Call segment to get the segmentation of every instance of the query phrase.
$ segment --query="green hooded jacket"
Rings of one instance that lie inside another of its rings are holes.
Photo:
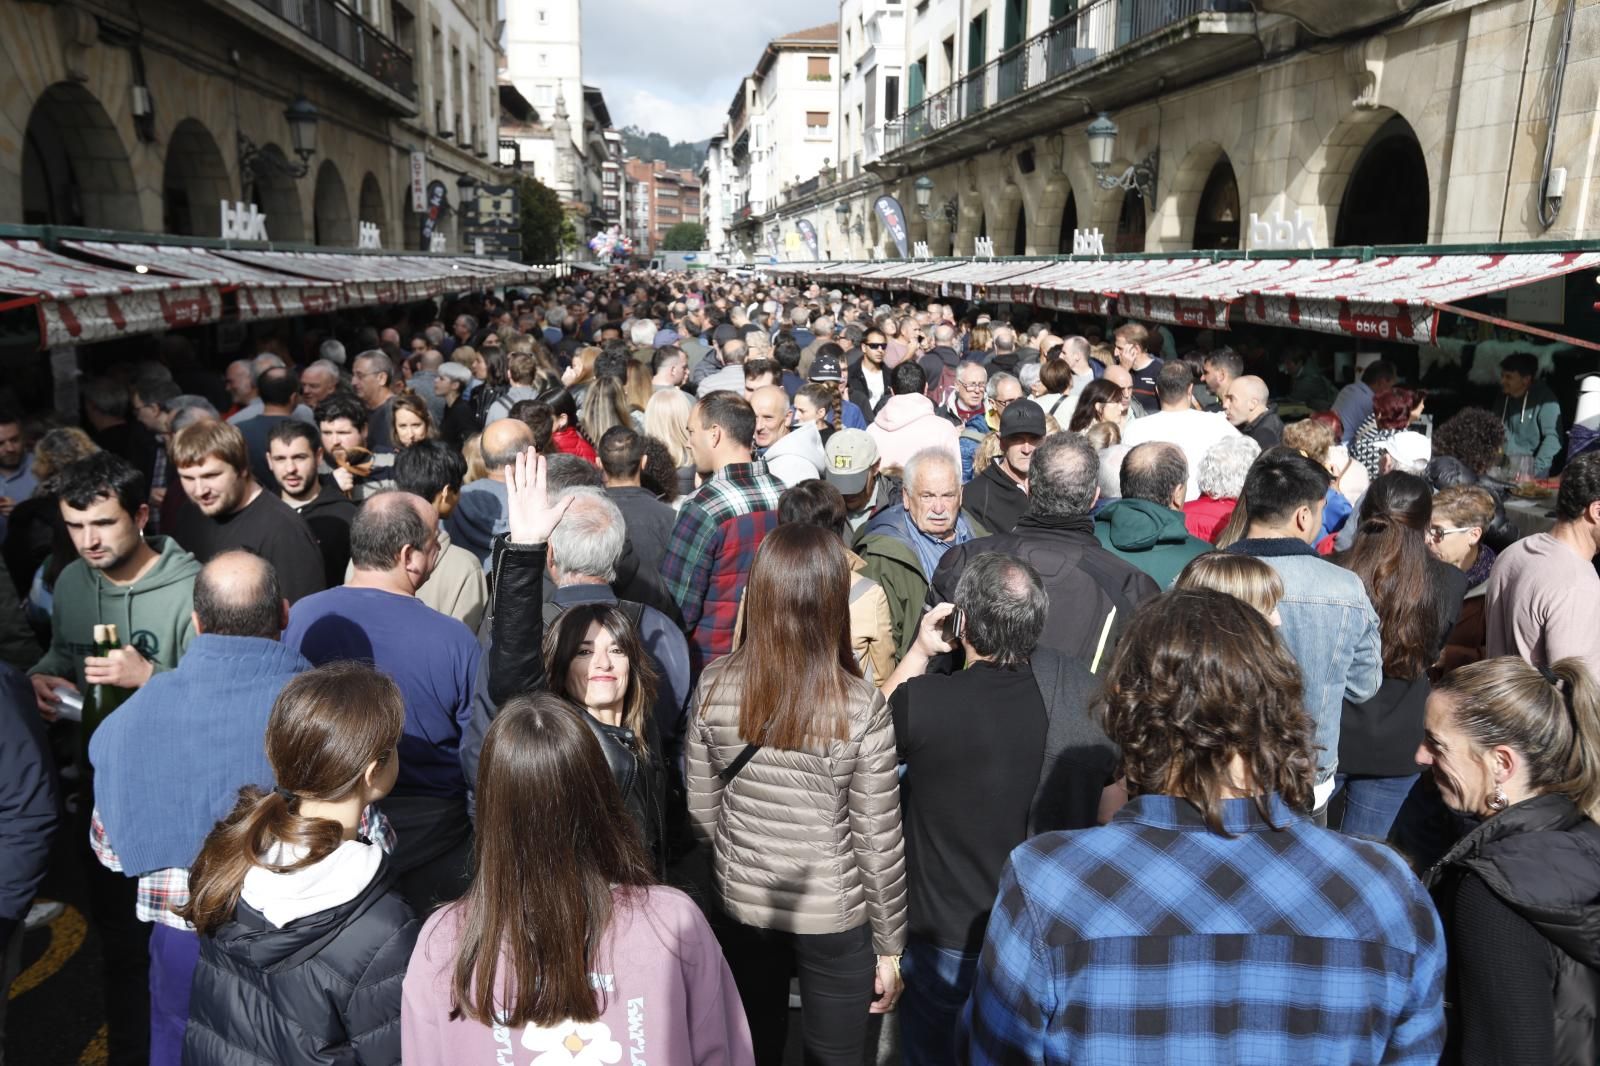
[[[911,547],[897,537],[881,533],[867,535],[864,526],[851,547],[865,563],[860,573],[874,581],[883,589],[887,597],[896,641],[896,660],[903,658],[916,639],[930,583],[923,574],[919,560]],[[988,530],[964,509],[961,513],[966,520],[974,539],[988,535]]]
[[[159,671],[173,669],[194,636],[192,617],[194,584],[202,566],[169,536],[148,537],[149,546],[160,554],[154,566],[131,585],[118,587],[78,558],[63,569],[54,588],[51,644],[41,659],[30,669],[29,674],[47,674],[66,678],[84,690],[83,659],[94,652],[93,626],[102,623],[115,623],[122,645],[133,644]]]
[[[1109,504],[1096,515],[1094,533],[1103,547],[1147,574],[1164,590],[1170,587],[1189,560],[1214,549],[1212,545],[1188,533],[1183,513],[1141,499],[1122,499]]]
[[[1519,399],[1504,397],[1502,418],[1506,431],[1504,451],[1507,456],[1533,456],[1534,476],[1545,477],[1561,447],[1560,430],[1560,404],[1552,390],[1543,381],[1533,381],[1527,393]]]

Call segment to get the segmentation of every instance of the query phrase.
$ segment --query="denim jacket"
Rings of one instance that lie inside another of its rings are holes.
[[[1335,772],[1343,701],[1363,702],[1375,695],[1382,681],[1382,662],[1378,620],[1359,576],[1317,556],[1312,547],[1292,538],[1260,538],[1238,541],[1229,551],[1260,558],[1278,571],[1286,592],[1277,606],[1282,623],[1279,634],[1301,669],[1304,705],[1314,722],[1319,784]]]

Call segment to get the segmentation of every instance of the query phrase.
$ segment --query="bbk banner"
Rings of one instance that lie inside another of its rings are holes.
[[[814,261],[820,258],[817,232],[812,222],[808,219],[799,219],[796,223],[796,228],[811,257]]]
[[[883,195],[876,200],[874,206],[880,221],[894,239],[900,258],[906,258],[908,254],[907,231],[901,206],[896,198],[890,195]]]
[[[421,242],[424,247],[431,247],[436,228],[445,208],[446,188],[444,182],[436,180],[428,184],[426,209],[421,222]]]

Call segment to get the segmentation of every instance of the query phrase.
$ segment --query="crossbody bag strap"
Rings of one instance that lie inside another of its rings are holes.
[[[749,743],[729,765],[717,774],[725,785],[731,783],[761,748],[761,744]]]

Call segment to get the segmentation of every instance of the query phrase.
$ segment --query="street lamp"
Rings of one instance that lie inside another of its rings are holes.
[[[850,218],[850,206],[844,201],[840,201],[835,208],[835,212],[839,227],[843,231],[847,231]]]
[[[913,183],[914,201],[922,218],[929,221],[940,219],[952,225],[956,222],[959,212],[958,198],[954,195],[936,207],[931,204],[934,182],[924,174]]]
[[[1095,171],[1097,184],[1104,189],[1137,190],[1147,203],[1154,204],[1158,169],[1158,150],[1154,149],[1142,160],[1131,165],[1119,175],[1108,174],[1114,156],[1118,127],[1104,111],[1086,129],[1090,162]]]
[[[237,135],[241,184],[248,188],[258,176],[272,174],[298,179],[309,173],[309,161],[316,153],[317,129],[319,114],[315,106],[302,96],[298,96],[285,110],[284,116],[289,126],[291,148],[301,162],[292,165],[278,153],[268,153],[259,148],[241,129]]]

